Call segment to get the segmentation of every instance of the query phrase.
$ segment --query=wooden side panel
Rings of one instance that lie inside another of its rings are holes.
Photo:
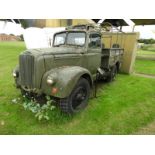
[[[105,48],[110,48],[114,45],[112,44],[119,44],[121,48],[124,48],[123,61],[121,68],[121,71],[125,73],[129,73],[129,74],[133,72],[133,66],[135,61],[137,46],[137,40],[139,37],[139,33],[123,33],[125,34],[119,33],[105,33],[102,38],[102,43],[104,44]]]

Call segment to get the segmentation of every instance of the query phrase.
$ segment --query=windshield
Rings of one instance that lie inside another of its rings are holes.
[[[56,34],[55,37],[54,42],[54,46],[62,45],[65,44],[66,33],[58,33],[60,34]]]
[[[68,32],[68,34],[67,36],[67,32],[63,32],[63,33],[56,34],[54,40],[54,46],[64,45],[64,44],[76,46],[84,46],[85,42],[85,33],[83,32]]]

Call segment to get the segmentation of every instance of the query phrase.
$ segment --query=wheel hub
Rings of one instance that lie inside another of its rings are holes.
[[[79,89],[75,95],[73,99],[73,105],[72,105],[75,110],[86,98],[87,93],[85,89],[82,87],[80,88]]]

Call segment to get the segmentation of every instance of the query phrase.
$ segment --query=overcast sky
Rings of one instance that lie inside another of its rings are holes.
[[[6,22],[0,21],[0,33],[4,33],[9,34],[19,35],[23,33],[24,29],[22,28],[20,24],[16,24],[11,22],[4,23]],[[140,32],[140,38],[146,39],[151,38],[155,39],[155,26],[136,26],[134,30],[136,31],[134,32]],[[132,26],[124,26],[123,29],[124,32],[132,32]]]
[[[0,33],[11,34],[18,35],[22,34],[24,29],[22,28],[20,24],[16,24],[11,22],[6,22],[8,23],[1,21],[0,22]]]
[[[154,26],[150,25],[148,26],[146,25],[144,26],[135,26],[134,31],[135,32],[140,32],[140,38],[146,39],[150,39],[151,38],[155,39],[155,26],[153,25]],[[132,28],[134,27],[131,26],[124,26],[122,30],[125,32],[132,32]]]

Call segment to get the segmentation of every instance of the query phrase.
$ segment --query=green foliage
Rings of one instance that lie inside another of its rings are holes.
[[[28,26],[28,22],[24,19],[20,19],[21,24],[23,28],[27,28]]]
[[[18,37],[20,37],[21,41],[24,41],[24,38],[22,34]]]
[[[39,102],[38,104],[36,100],[30,100],[24,96],[23,96],[22,100],[24,101],[20,102],[17,101],[20,101],[20,98],[14,99],[13,98],[12,103],[21,103],[25,110],[28,110],[35,114],[35,116],[39,121],[44,119],[46,120],[50,120],[50,112],[54,110],[55,106],[52,103],[52,101],[50,97],[48,96],[46,96],[47,101],[46,104],[40,105]]]
[[[150,44],[155,44],[155,40],[151,38],[149,39],[139,39],[138,41],[139,43]]]

